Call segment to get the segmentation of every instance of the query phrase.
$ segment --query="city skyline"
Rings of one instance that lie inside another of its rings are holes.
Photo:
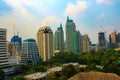
[[[119,6],[120,2],[119,0],[110,0],[112,1],[106,0],[88,0],[90,1],[84,0],[68,0],[64,1],[50,0],[46,0],[42,1],[38,0],[1,0],[0,3],[0,27],[5,28],[8,30],[8,31],[7,35],[9,42],[12,36],[13,36],[14,32],[13,26],[15,25],[16,27],[16,34],[18,31],[21,38],[22,36],[23,40],[26,39],[31,38],[31,37],[36,39],[37,30],[38,30],[40,26],[47,25],[45,26],[50,26],[53,31],[55,32],[55,31],[61,22],[63,25],[63,29],[65,34],[65,27],[66,17],[68,16],[72,19],[73,19],[76,25],[77,30],[79,30],[82,35],[87,34],[88,34],[90,38],[93,43],[97,43],[98,41],[98,33],[101,31],[106,30],[107,34],[107,35],[113,32],[115,28],[119,33],[120,27],[119,29],[120,23],[119,25],[120,18],[119,13],[120,15],[120,9],[119,11],[120,4]]]

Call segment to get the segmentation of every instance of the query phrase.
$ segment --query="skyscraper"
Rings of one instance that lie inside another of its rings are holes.
[[[49,28],[51,27],[45,26],[42,27],[41,26],[37,33],[37,42],[39,53],[40,54],[43,61],[47,61],[53,57],[54,55],[54,51],[53,38],[53,33],[51,29]]]
[[[117,48],[117,38],[116,31],[115,31],[109,35],[109,48]]]
[[[74,31],[72,34],[72,52],[76,54],[80,53],[81,51],[81,35],[79,31]]]
[[[81,44],[79,44],[80,42],[79,38],[80,40],[80,34],[77,30],[76,32],[76,26],[74,22],[72,22],[74,21],[68,18],[70,17],[67,17],[66,26],[66,51],[76,53],[80,53],[80,49],[79,51],[80,47],[79,45]]]
[[[91,43],[90,39],[87,34],[83,35],[82,36],[82,50],[83,54],[85,52],[87,52],[91,50]]]
[[[98,44],[99,48],[100,49],[105,49],[106,48],[106,44],[105,33],[104,32],[100,32],[99,34],[98,32],[98,40],[99,46]]]
[[[60,24],[60,28],[59,26],[55,32],[54,41],[54,51],[57,52],[63,52],[64,50],[64,36],[63,31],[62,24]]]
[[[27,39],[23,41],[22,51],[21,58],[21,63],[30,63],[32,65],[37,65],[38,63],[39,61],[40,63],[40,59],[41,59],[39,54],[37,45],[35,40],[33,39]]]
[[[118,33],[117,36],[117,48],[120,48],[120,33]]]
[[[8,30],[0,28],[0,68],[6,67],[10,65],[9,64],[7,53],[7,46],[6,35],[6,31]]]

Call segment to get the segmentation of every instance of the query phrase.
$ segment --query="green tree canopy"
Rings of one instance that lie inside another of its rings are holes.
[[[74,66],[70,64],[68,65],[63,66],[62,71],[62,75],[67,76],[65,77],[69,78],[75,74],[77,73]]]

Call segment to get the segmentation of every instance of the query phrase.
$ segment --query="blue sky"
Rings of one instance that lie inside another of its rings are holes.
[[[55,31],[61,22],[63,24],[64,32],[65,30],[66,17],[68,16],[72,19],[73,19],[76,25],[78,31],[79,30],[83,36],[83,34],[88,34],[90,38],[93,43],[97,43],[98,40],[97,39],[98,32],[105,30],[107,33],[107,35],[114,31],[116,28],[117,32],[120,32],[120,0],[63,0],[65,1],[61,0],[0,0],[0,27],[5,28],[8,30],[8,41],[13,35],[14,31],[14,27],[16,28],[16,32],[19,32],[19,35],[24,39],[22,40],[29,38],[36,38],[36,33],[40,26],[46,25],[51,27],[53,31]]]

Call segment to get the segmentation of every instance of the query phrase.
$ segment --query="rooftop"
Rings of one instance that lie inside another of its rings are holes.
[[[35,79],[39,79],[47,76],[47,73],[42,73],[38,72],[40,73],[36,73],[25,76],[27,79],[32,79],[30,80]]]
[[[62,69],[62,67],[55,67],[47,70],[49,71],[47,72],[52,71],[61,71]]]
[[[33,39],[27,39],[22,42],[35,42],[35,40]]]

